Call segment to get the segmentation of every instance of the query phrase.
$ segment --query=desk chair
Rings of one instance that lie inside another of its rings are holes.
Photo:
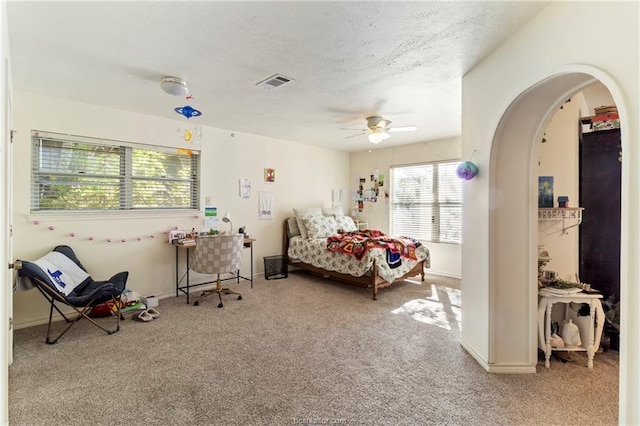
[[[119,298],[125,288],[128,277],[128,271],[121,272],[116,274],[106,281],[95,281],[87,272],[85,268],[70,247],[65,245],[61,245],[56,247],[48,254],[33,262],[29,261],[19,260],[18,275],[29,280],[50,303],[50,312],[46,340],[46,344],[55,344],[78,320],[85,319],[108,334],[112,334],[120,330],[120,321]],[[116,309],[116,329],[107,329],[92,319],[89,315],[92,308],[107,301],[112,302]],[[57,311],[69,325],[55,338],[51,339],[51,332],[53,309]],[[74,319],[68,318],[56,304],[70,306],[79,315]]]
[[[216,274],[216,289],[203,291],[201,296],[194,301],[194,306],[198,306],[200,301],[214,294],[218,294],[220,301],[218,305],[219,309],[223,307],[222,294],[234,294],[238,295],[238,300],[242,300],[242,295],[227,288],[222,288],[220,275],[226,273],[238,273],[241,264],[244,244],[244,237],[241,233],[236,235],[208,236],[201,236],[196,239],[196,246],[190,253],[189,265],[192,270],[198,273],[207,274]]]

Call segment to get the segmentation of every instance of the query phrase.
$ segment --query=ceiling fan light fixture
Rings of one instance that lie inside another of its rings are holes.
[[[178,96],[183,96],[189,94],[189,89],[185,80],[178,77],[165,76],[161,80],[160,84],[163,91],[171,95]]]
[[[379,133],[375,132],[376,133],[371,133],[368,135],[368,139],[370,143],[377,144],[382,142],[385,138],[383,133]]]

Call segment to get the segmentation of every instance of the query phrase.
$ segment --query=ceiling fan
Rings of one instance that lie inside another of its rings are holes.
[[[391,121],[378,116],[371,116],[366,118],[367,122],[367,129],[355,129],[343,128],[340,130],[361,130],[362,133],[354,134],[356,135],[347,136],[347,138],[368,134],[368,141],[376,145],[391,136],[386,132],[403,132],[416,130],[415,126],[390,127]]]

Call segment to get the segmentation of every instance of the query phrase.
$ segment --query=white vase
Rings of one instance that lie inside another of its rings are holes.
[[[564,341],[566,347],[571,347],[580,346],[581,342],[580,331],[578,327],[574,322],[570,319],[564,322],[561,335]]]
[[[575,322],[578,327],[580,331],[580,336],[584,346],[588,346],[592,342],[594,341],[595,335],[595,324],[592,329],[593,334],[589,335],[589,330],[590,322],[593,321],[590,316],[577,316]]]

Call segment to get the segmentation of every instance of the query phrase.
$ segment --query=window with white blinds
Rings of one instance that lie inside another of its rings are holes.
[[[157,147],[132,143],[50,133],[32,130],[32,161],[31,212],[54,211],[106,211],[154,209],[199,209],[199,170],[200,156],[198,151]]]
[[[443,162],[406,166],[391,167],[391,192],[390,213],[392,234],[409,236],[425,241],[461,244],[462,197],[462,183],[455,173],[459,162]]]

